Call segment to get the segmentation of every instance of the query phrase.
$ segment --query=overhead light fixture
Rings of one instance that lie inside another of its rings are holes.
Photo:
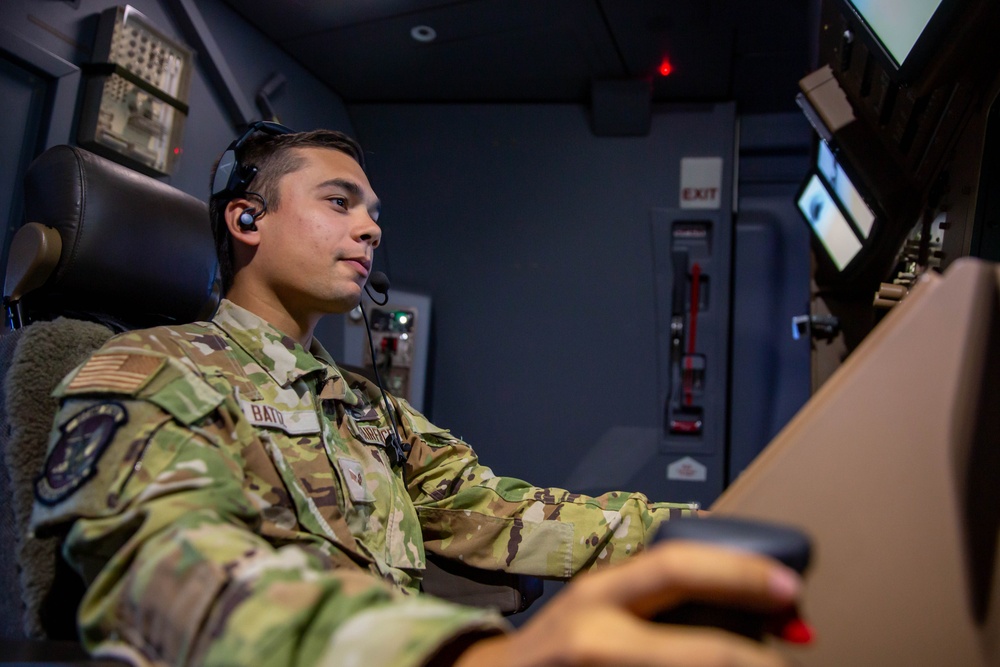
[[[431,27],[426,25],[419,25],[413,27],[410,32],[411,37],[415,40],[422,43],[428,43],[433,41],[436,39],[437,35],[436,31]]]

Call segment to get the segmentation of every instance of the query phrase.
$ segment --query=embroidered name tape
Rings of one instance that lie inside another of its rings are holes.
[[[350,419],[348,419],[352,431],[358,439],[368,444],[379,446],[384,446],[388,437],[392,433],[392,429],[387,426],[383,427],[367,424],[360,424]]]
[[[240,400],[242,411],[250,423],[256,426],[278,429],[292,435],[300,435],[320,432],[320,423],[317,414],[310,410],[281,410],[269,405]]]

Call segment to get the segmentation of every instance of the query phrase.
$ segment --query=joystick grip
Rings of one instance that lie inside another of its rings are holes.
[[[801,574],[805,571],[809,563],[811,547],[808,537],[794,528],[770,523],[732,518],[711,517],[700,519],[676,519],[662,524],[653,542],[668,540],[687,540],[713,544],[723,547],[765,555],[775,559]],[[713,626],[760,641],[769,628],[783,619],[770,615],[696,602],[688,602],[655,616],[654,621],[673,624]],[[793,618],[795,610],[789,610]]]

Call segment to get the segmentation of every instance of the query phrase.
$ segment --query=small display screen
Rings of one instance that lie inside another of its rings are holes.
[[[842,206],[848,213],[863,238],[867,238],[870,234],[875,221],[875,215],[861,196],[859,192],[844,171],[825,141],[820,141],[817,156],[817,168],[824,177]]]
[[[838,271],[842,271],[861,250],[862,244],[825,184],[817,174],[812,174],[798,199],[798,207],[829,255]]]
[[[904,63],[943,0],[849,0],[859,15],[882,44],[886,51],[898,67]]]

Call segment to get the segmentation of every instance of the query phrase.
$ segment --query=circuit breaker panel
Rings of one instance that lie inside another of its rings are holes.
[[[431,300],[428,296],[391,288],[388,303],[379,306],[366,297],[363,303],[371,331],[371,347],[366,335],[364,320],[359,310],[355,309],[345,319],[345,363],[369,371],[377,369],[385,390],[394,395],[405,399],[418,410],[423,411],[428,357],[431,310]]]

